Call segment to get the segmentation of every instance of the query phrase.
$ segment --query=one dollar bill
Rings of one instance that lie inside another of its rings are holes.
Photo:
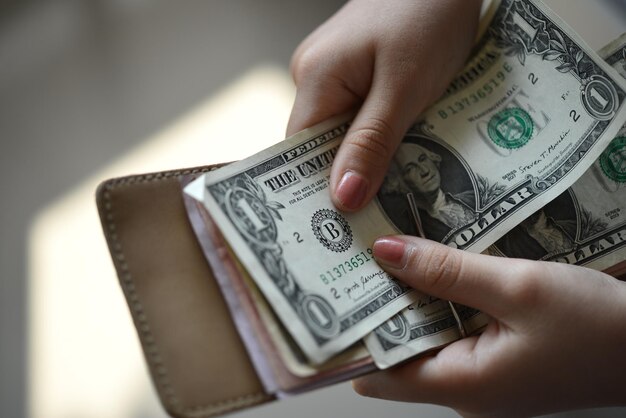
[[[625,125],[587,172],[575,184],[554,200],[528,218],[488,249],[489,253],[493,255],[561,262],[585,266],[599,270],[603,270],[626,259],[626,127]],[[626,79],[626,33],[601,50],[599,54]]]

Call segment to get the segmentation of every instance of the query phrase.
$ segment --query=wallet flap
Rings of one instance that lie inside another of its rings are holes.
[[[179,180],[182,176],[200,174],[217,167],[205,167],[194,169],[124,177],[107,181],[100,185],[97,194],[97,203],[103,228],[118,276],[132,315],[148,365],[163,405],[171,415],[181,417],[208,417],[244,408],[271,400],[273,396],[265,392],[236,330],[212,272],[199,246],[186,216]]]

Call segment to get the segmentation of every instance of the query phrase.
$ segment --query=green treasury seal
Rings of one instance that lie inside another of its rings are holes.
[[[490,120],[488,124],[488,134],[492,141],[498,146],[508,149],[515,149],[520,148],[526,144],[532,137],[534,127],[533,122],[529,114],[521,108],[509,108],[501,111],[494,115]]]
[[[619,183],[626,183],[626,137],[617,137],[613,139],[605,151],[601,155],[599,159],[600,165],[602,170],[607,177],[612,180]]]

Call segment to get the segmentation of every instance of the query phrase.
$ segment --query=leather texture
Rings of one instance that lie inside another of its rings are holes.
[[[97,203],[103,228],[119,279],[135,323],[147,363],[161,401],[168,413],[176,417],[210,417],[252,406],[274,399],[273,395],[266,393],[248,357],[211,270],[198,244],[185,212],[179,180],[182,176],[197,175],[217,167],[201,168],[132,176],[110,180],[101,184],[97,192]]]

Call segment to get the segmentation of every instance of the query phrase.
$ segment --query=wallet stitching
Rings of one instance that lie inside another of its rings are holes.
[[[135,290],[135,284],[116,232],[116,225],[112,210],[111,193],[115,188],[132,184],[166,180],[175,177],[208,172],[218,168],[214,166],[125,177],[111,180],[107,182],[103,194],[107,235],[112,244],[111,249],[114,255],[113,259],[121,274],[123,287],[128,296],[129,305],[135,319],[139,325],[138,330],[144,345],[146,356],[157,382],[169,404],[176,409],[190,416],[206,415],[208,416],[237,409],[244,406],[252,405],[272,397],[264,392],[258,392],[229,399],[202,406],[183,407],[182,411],[176,406],[181,404],[169,380],[167,369],[162,359],[151,331],[148,319],[143,311],[143,307]]]

